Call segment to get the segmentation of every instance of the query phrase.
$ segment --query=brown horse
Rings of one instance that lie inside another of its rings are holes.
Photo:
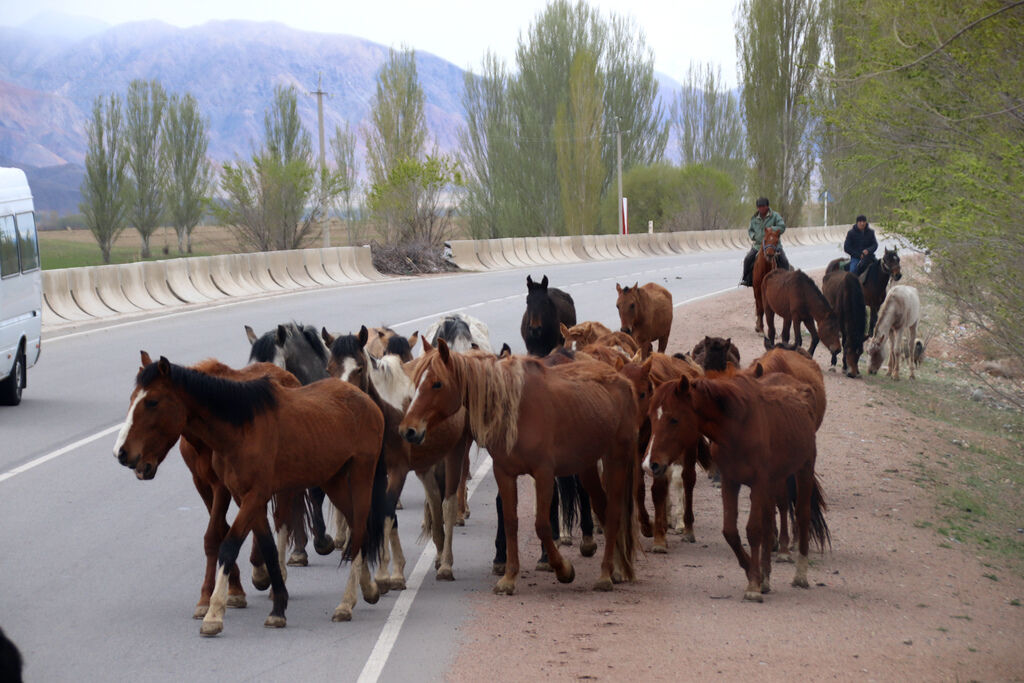
[[[774,345],[775,339],[774,317],[776,313],[783,319],[782,341],[788,343],[791,325],[793,326],[796,345],[802,346],[801,323],[807,327],[812,341],[808,351],[812,357],[820,338],[835,358],[841,349],[838,320],[830,305],[811,278],[800,270],[792,271],[777,269],[764,276],[761,286],[767,324],[769,344]]]
[[[703,340],[696,344],[690,354],[693,360],[706,371],[725,372],[729,363],[738,367],[740,363],[740,353],[737,347],[731,342],[731,338],[725,338],[705,336]]]
[[[819,547],[823,547],[828,533],[823,517],[824,501],[813,471],[816,459],[815,418],[809,389],[799,381],[776,373],[770,383],[740,375],[727,379],[701,379],[691,382],[687,377],[657,387],[650,406],[652,437],[647,463],[651,471],[661,475],[680,449],[694,446],[703,434],[712,441],[712,456],[721,471],[723,507],[723,534],[748,578],[744,599],[760,602],[770,589],[771,551],[770,534],[774,502],[790,477],[795,477],[795,506],[799,551],[793,585],[806,588],[809,542],[812,532]],[[751,553],[744,551],[737,528],[739,485],[750,486],[750,515],[746,530]]]
[[[758,252],[753,267],[752,281],[755,300],[755,331],[762,334],[764,330],[763,321],[764,316],[763,295],[761,289],[761,283],[765,275],[777,268],[777,258],[780,242],[781,232],[770,228],[765,228],[764,236],[761,248]]]
[[[419,340],[419,332],[417,331],[407,338],[402,337],[393,329],[385,326],[368,329],[368,341],[366,345],[366,352],[374,358],[380,358],[389,353],[399,355],[405,363],[412,359],[412,352]]]
[[[612,332],[609,328],[597,321],[585,321],[567,328],[564,323],[560,323],[560,332],[563,338],[563,345],[570,350],[579,350],[591,343],[595,342],[599,338]]]
[[[348,589],[333,617],[337,621],[350,619],[355,597],[353,578],[358,572],[368,603],[380,598],[362,558],[374,562],[379,551],[385,514],[386,471],[380,458],[384,418],[369,398],[350,385],[331,379],[300,387],[286,387],[267,376],[247,381],[226,380],[215,361],[198,370],[175,365],[163,357],[155,363],[142,351],[142,365],[137,376],[126,421],[114,447],[114,455],[122,465],[140,471],[160,462],[180,436],[213,449],[213,467],[239,505],[239,511],[220,546],[216,582],[200,633],[208,637],[222,632],[229,576],[243,540],[252,530],[265,558],[273,557],[276,550],[266,517],[266,505],[274,493],[320,486],[348,520],[353,533],[344,557],[355,557]],[[267,562],[273,593],[273,607],[265,625],[283,628],[288,596],[278,564]]]
[[[850,378],[859,378],[859,360],[864,350],[866,320],[864,295],[861,284],[854,274],[841,270],[826,273],[823,280],[822,290],[825,297],[836,314],[841,332],[843,352],[843,369]]]
[[[437,580],[454,580],[452,543],[458,505],[458,497],[464,485],[462,478],[472,439],[466,423],[464,410],[456,413],[438,425],[427,442],[413,446],[401,437],[398,427],[414,388],[398,356],[389,355],[379,360],[371,358],[365,350],[369,333],[364,325],[357,335],[342,335],[335,337],[323,330],[323,337],[329,348],[331,357],[327,369],[329,374],[355,385],[371,397],[383,414],[385,423],[383,453],[388,473],[388,499],[391,506],[400,498],[409,471],[414,471],[424,484],[431,523],[427,531],[431,533],[437,549]],[[404,556],[394,519],[392,515],[384,525],[388,543],[377,576],[377,585],[398,590],[405,589]],[[389,549],[395,558],[395,566],[390,578],[385,574],[390,558]],[[425,350],[431,348],[425,336],[423,342]]]
[[[621,331],[631,335],[642,348],[645,343],[658,342],[658,351],[663,353],[666,348],[672,322],[673,312],[671,293],[663,287],[654,283],[647,283],[639,288],[636,283],[631,287],[622,287],[616,283],[618,295],[616,303],[621,323]]]
[[[638,401],[637,425],[638,431],[637,465],[639,469],[646,453],[650,437],[651,425],[648,414],[651,397],[655,388],[666,382],[674,382],[684,375],[692,379],[700,377],[703,373],[691,360],[653,352],[646,360],[641,361],[638,355],[619,371],[633,384]],[[651,485],[651,494],[655,512],[653,525],[646,509],[646,482],[642,475],[637,477],[636,498],[641,533],[648,538],[653,536],[652,553],[667,553],[668,505],[668,494],[669,482],[667,477],[655,477]],[[695,543],[693,503],[693,491],[696,480],[696,465],[698,461],[705,470],[711,467],[706,444],[699,443],[693,448],[689,448],[679,453],[674,463],[681,463],[684,494],[683,527],[681,531],[682,541]]]
[[[515,356],[501,361],[494,357],[475,357],[451,352],[443,342],[423,356],[413,380],[417,390],[400,427],[404,437],[414,443],[423,441],[440,421],[466,407],[474,439],[490,452],[502,502],[508,554],[505,573],[495,586],[495,593],[514,594],[519,571],[517,499],[516,478],[529,473],[536,482],[536,531],[560,582],[567,583],[574,579],[575,570],[554,544],[549,514],[555,476],[578,475],[605,530],[606,542],[600,577],[593,588],[610,591],[614,579],[634,580],[635,531],[632,494],[636,473],[636,421],[620,417],[636,414],[636,400],[629,382],[603,363],[578,361],[547,368],[538,360]],[[602,463],[604,484],[598,467]]]

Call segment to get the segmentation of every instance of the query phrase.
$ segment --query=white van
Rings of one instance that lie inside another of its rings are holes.
[[[35,365],[41,352],[41,323],[42,293],[41,270],[31,193],[24,171],[13,168],[0,168],[0,405],[17,405],[27,384],[27,369]]]

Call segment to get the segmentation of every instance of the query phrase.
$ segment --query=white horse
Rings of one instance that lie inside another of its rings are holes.
[[[424,338],[428,340],[432,346],[436,346],[438,338],[443,338],[452,350],[462,353],[475,348],[487,352],[493,353],[487,325],[478,319],[465,313],[456,312],[444,316],[430,326],[424,333]]]
[[[868,348],[869,358],[868,372],[875,375],[882,364],[882,346],[888,338],[889,345],[888,376],[899,380],[900,358],[905,349],[908,356],[913,357],[909,347],[915,343],[921,310],[919,297],[916,288],[905,285],[899,285],[892,288],[882,303],[874,333]],[[915,362],[909,362],[910,377],[915,378]]]

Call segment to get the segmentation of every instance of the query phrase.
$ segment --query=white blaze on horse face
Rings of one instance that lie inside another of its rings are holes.
[[[414,394],[414,388],[402,365],[401,359],[393,355],[389,355],[369,365],[370,376],[376,390],[382,399],[397,410],[404,411],[405,403]]]
[[[649,441],[647,450],[642,465],[642,469],[647,472],[651,473],[651,454],[653,449],[654,439],[653,433]]]
[[[117,458],[132,428],[134,414],[137,407],[144,398],[147,392],[144,389],[134,398],[131,404],[125,421],[120,431],[116,442],[113,448],[113,454]]]
[[[349,378],[354,371],[358,369],[358,362],[352,358],[346,358],[343,363],[340,375],[340,379],[343,381],[349,381]]]

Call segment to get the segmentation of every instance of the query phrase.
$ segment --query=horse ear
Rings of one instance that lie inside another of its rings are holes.
[[[634,290],[638,288],[638,281],[634,283],[633,288]]]
[[[321,331],[321,335],[323,340],[328,347],[332,345],[335,340],[335,337],[331,335],[324,326]]]
[[[244,327],[248,339],[250,344],[254,344],[258,339],[258,337],[254,331],[250,326],[246,325]]]
[[[408,339],[408,342],[411,349],[414,349],[419,339],[419,333],[417,329]]]
[[[620,356],[616,356],[614,360],[615,371],[621,371],[625,364],[625,360]]]
[[[560,333],[563,338],[563,340],[568,337],[569,329],[563,322],[559,322],[559,329]]]
[[[527,285],[528,291],[534,289],[535,285],[535,284],[529,274],[527,277]]]
[[[276,342],[278,346],[284,346],[287,339],[287,331],[283,324],[278,324],[277,331]]]
[[[365,348],[365,346],[368,340],[368,331],[364,324],[362,325],[357,336],[361,348]]]
[[[641,350],[638,349],[631,359],[631,363],[639,363],[644,362],[644,357]]]
[[[446,364],[449,364],[451,358],[451,354],[448,345],[443,338],[439,338],[437,344],[437,348],[442,361]]]
[[[543,289],[547,289],[549,281],[547,276],[545,275],[544,275],[542,280],[540,286]]]
[[[498,355],[498,358],[502,359],[512,357],[512,352],[510,346],[504,342]]]
[[[158,368],[161,374],[166,376],[170,374],[170,364],[166,357],[161,356],[158,362]]]
[[[142,366],[145,367],[151,364],[152,361],[149,355],[145,350],[141,350],[140,353]]]
[[[690,388],[690,382],[688,377],[684,373],[680,378],[675,388],[675,392],[680,395],[684,395],[688,393]]]
[[[617,293],[621,294],[623,290],[620,284],[616,283],[616,287]]]
[[[757,362],[754,369],[754,378],[760,378],[764,376],[765,372],[763,365],[759,362]]]
[[[422,345],[425,353],[433,350],[433,345],[432,347],[430,343],[424,335],[421,339]]]

